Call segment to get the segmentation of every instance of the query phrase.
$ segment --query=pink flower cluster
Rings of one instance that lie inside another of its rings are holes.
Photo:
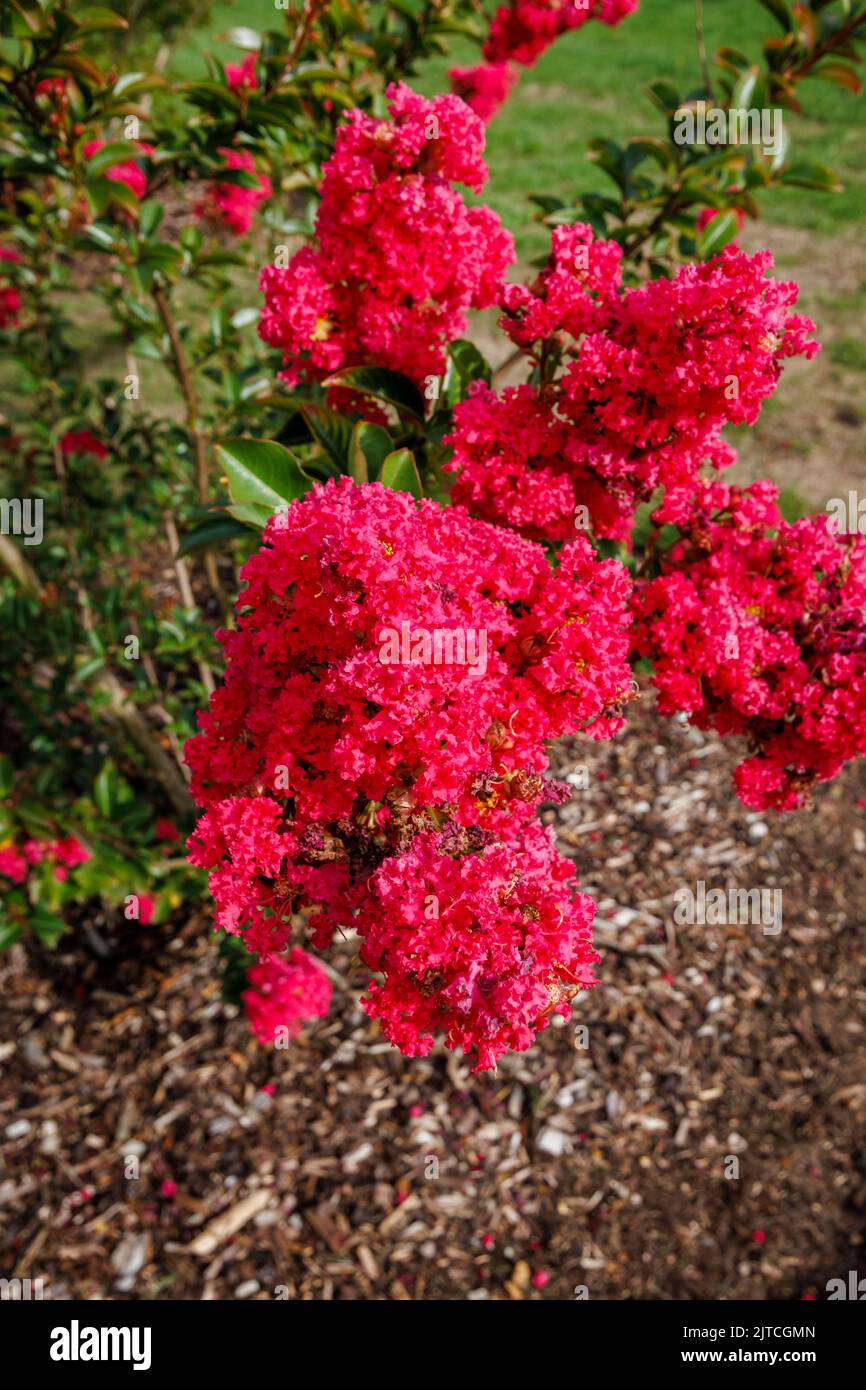
[[[661,575],[638,588],[633,602],[637,653],[652,660],[662,713],[685,711],[696,726],[747,738],[751,754],[735,771],[735,784],[744,804],[757,809],[790,810],[806,804],[813,785],[834,778],[847,760],[866,753],[866,540],[858,533],[835,535],[826,514],[786,524],[776,507],[776,488],[764,482],[742,490],[717,483],[703,485],[681,539],[664,556]]]
[[[303,950],[295,947],[286,958],[271,957],[260,961],[249,970],[248,977],[249,987],[242,995],[248,1021],[253,1034],[263,1046],[297,1036],[304,1022],[328,1015],[333,987],[323,969]]]
[[[0,276],[0,330],[15,326],[18,321],[21,305],[20,294],[16,287],[9,282],[4,277]],[[18,252],[11,248],[0,246],[0,268],[4,264],[12,265],[20,262],[21,258]]]
[[[572,896],[572,874],[535,821],[535,806],[560,794],[546,778],[545,742],[567,731],[603,738],[618,730],[630,691],[627,572],[615,561],[599,562],[583,537],[566,546],[554,571],[543,550],[515,534],[374,484],[360,488],[341,478],[320,487],[269,522],[263,547],[246,565],[237,629],[224,635],[228,672],[187,751],[195,795],[205,809],[189,846],[192,861],[209,870],[218,926],[243,936],[249,948],[264,955],[281,953],[291,940],[293,912],[306,911],[316,948],[327,948],[336,929],[353,927],[362,935],[362,960],[386,979],[371,991],[366,1006],[401,1049],[414,1055],[428,1051],[439,1028],[448,1046],[477,1047],[480,1067],[509,1047],[525,1047],[553,1009],[589,979],[591,903]],[[471,636],[484,661],[461,660]],[[399,651],[388,635],[406,635]],[[440,660],[429,637],[440,634]]]
[[[226,64],[225,73],[228,86],[231,90],[244,91],[257,91],[258,83],[256,69],[258,56],[257,52],[248,52],[240,64]]]
[[[314,244],[298,250],[287,267],[266,266],[260,279],[265,301],[259,330],[265,341],[283,350],[287,381],[318,381],[349,366],[372,364],[401,372],[423,385],[425,377],[445,371],[447,344],[466,330],[466,310],[496,304],[505,270],[514,258],[512,239],[489,208],[468,208],[453,182],[479,191],[488,176],[483,159],[483,124],[454,96],[438,96],[428,102],[400,83],[388,88],[389,120],[378,120],[355,109],[337,134],[334,156],[325,164]]]
[[[445,1033],[446,1047],[478,1052],[476,1070],[492,1068],[503,1051],[525,1051],[554,1012],[567,1017],[572,996],[596,983],[591,966],[599,959],[592,947],[593,900],[573,890],[573,867],[556,852],[548,832],[535,820],[520,818],[508,833],[478,852],[456,851],[441,835],[421,833],[404,854],[385,859],[373,877],[356,925],[363,939],[362,960],[385,978],[370,985],[365,1008],[380,1023],[386,1036],[407,1056],[428,1052],[438,1031]]]
[[[248,150],[240,150],[223,147],[218,151],[224,161],[226,170],[242,170],[257,177],[257,187],[248,187],[233,183],[217,180],[209,186],[204,196],[197,204],[195,209],[196,215],[225,227],[237,236],[247,235],[251,228],[254,214],[260,205],[272,196],[273,190],[270,179],[264,174],[258,174],[254,157]]]
[[[515,63],[529,68],[558,37],[594,19],[612,27],[637,9],[639,0],[512,0],[496,10],[483,51],[484,63],[470,68],[453,68],[449,74],[453,91],[468,103],[486,123],[505,101],[516,79]]]
[[[109,180],[122,183],[129,188],[136,198],[140,200],[145,196],[147,188],[147,177],[137,161],[130,159],[111,166],[105,172],[105,177]],[[87,161],[104,148],[106,142],[101,139],[93,139],[83,146],[82,154]],[[154,147],[140,140],[131,142],[141,156],[145,156],[154,153]]]
[[[465,68],[455,67],[448,71],[452,92],[469,106],[486,126],[506,101],[518,79],[517,69],[511,62],[482,63]]]
[[[620,284],[620,247],[596,240],[588,225],[554,228],[550,261],[532,284],[506,286],[502,300],[505,332],[542,368],[542,385],[505,390],[499,397],[482,384],[455,410],[450,469],[458,474],[453,497],[483,519],[515,527],[533,538],[563,539],[574,532],[576,508],[586,508],[586,522],[598,536],[622,539],[628,536],[637,506],[662,487],[665,494],[656,519],[674,524],[688,515],[702,464],[722,469],[734,461],[734,451],[720,437],[724,424],[753,424],[765,399],[774,392],[784,359],[799,354],[811,357],[819,348],[807,339],[814,326],[809,319],[788,312],[798,296],[796,285],[766,278],[774,262],[767,251],[750,256],[729,247],[711,262],[683,266],[675,277],[624,290]],[[545,368],[561,359],[565,364],[557,378]]]
[[[30,839],[18,846],[10,845],[0,848],[0,874],[19,885],[28,879],[31,870],[44,862],[54,866],[54,876],[58,882],[64,882],[68,878],[69,870],[90,860],[90,853],[75,837],[66,837],[61,839],[41,841]]]
[[[60,438],[60,447],[64,455],[89,455],[103,460],[109,456],[109,450],[103,442],[89,430],[68,431]]]

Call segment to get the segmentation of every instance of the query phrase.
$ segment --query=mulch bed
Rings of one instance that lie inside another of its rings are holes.
[[[108,937],[109,954],[94,956],[83,938],[66,937],[53,955],[16,946],[0,966],[0,1274],[44,1279],[46,1298],[567,1299],[823,1298],[827,1279],[863,1271],[866,1198],[866,1040],[864,1029],[866,773],[852,768],[806,812],[785,818],[747,813],[729,788],[734,750],[675,721],[657,720],[646,695],[614,744],[561,744],[560,771],[589,785],[555,813],[562,847],[597,900],[601,984],[580,1003],[570,1023],[550,1028],[530,1052],[502,1060],[497,1074],[470,1075],[464,1058],[438,1050],[426,1060],[403,1059],[358,1008],[361,978],[350,940],[334,951],[335,997],[331,1016],[283,1051],[257,1048],[236,1009],[224,1003],[206,916],[152,930],[128,925]],[[775,937],[754,926],[677,926],[672,895],[700,879],[710,887],[782,888],[784,926]]]

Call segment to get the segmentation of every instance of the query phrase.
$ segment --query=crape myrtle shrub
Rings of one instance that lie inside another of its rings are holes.
[[[857,92],[856,60],[866,9],[862,3],[764,4],[774,29],[759,54],[697,52],[695,86],[651,83],[657,129],[624,145],[597,139],[589,153],[611,179],[608,195],[528,190],[552,240],[541,265],[517,271],[512,236],[485,204],[484,124],[556,36],[589,23],[626,24],[637,0],[574,3],[292,3],[266,32],[231,30],[237,61],[208,60],[207,76],[175,82],[155,25],[131,34],[120,11],[24,0],[0,6],[0,327],[5,353],[0,449],[4,481],[2,624],[16,657],[4,666],[0,941],[161,921],[209,887],[230,981],[260,1042],[283,1042],[329,1009],[328,946],[353,934],[366,983],[364,1008],[403,1053],[426,1054],[439,1037],[486,1069],[505,1051],[523,1049],[594,980],[593,910],[537,813],[568,794],[548,773],[552,739],[615,737],[644,670],[658,688],[659,709],[738,740],[737,792],[748,806],[792,811],[866,747],[866,562],[862,537],[837,533],[825,516],[788,522],[769,483],[733,489],[720,476],[735,458],[724,427],[754,424],[788,358],[817,352],[816,327],[796,311],[797,286],[776,280],[770,255],[739,250],[738,231],[776,184],[833,191],[833,171],[799,161],[787,137],[771,150],[745,136],[680,141],[681,120],[711,99],[722,118],[745,107],[799,110],[814,76]],[[452,92],[425,99],[411,85],[419,61],[446,50],[452,33],[478,41],[479,65],[451,71]],[[497,310],[505,365],[523,364],[523,382],[505,389],[467,335],[474,309]]]

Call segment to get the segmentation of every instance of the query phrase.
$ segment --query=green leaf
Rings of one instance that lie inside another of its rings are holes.
[[[862,90],[862,85],[855,70],[849,64],[838,61],[827,61],[811,70],[811,76],[822,79],[846,88],[858,96]]]
[[[671,171],[676,168],[676,157],[673,149],[669,143],[656,137],[635,137],[628,142],[627,150],[636,149],[640,151],[646,156],[653,158],[664,170]]]
[[[304,471],[296,457],[282,445],[275,442],[242,437],[224,439],[217,446],[218,458],[227,475],[233,504],[251,504],[275,512],[283,502],[303,497],[313,485],[313,481]]]
[[[749,58],[739,50],[728,46],[723,46],[716,53],[715,60],[716,64],[726,70],[738,74],[749,67]]]
[[[0,951],[6,950],[20,938],[21,932],[20,924],[7,921],[0,921]]]
[[[674,84],[666,79],[658,79],[647,86],[646,92],[655,103],[665,114],[672,115],[681,105],[677,89]]]
[[[110,203],[118,203],[125,209],[136,215],[140,205],[134,192],[123,182],[98,176],[87,179],[87,190],[97,215],[101,215]]]
[[[710,220],[697,238],[697,254],[699,259],[707,260],[718,253],[738,235],[739,223],[735,211],[720,212]]]
[[[753,65],[741,74],[733,88],[729,103],[729,109],[749,109],[752,105],[756,87],[761,76],[761,70],[757,65]]]
[[[86,235],[104,249],[114,249],[116,242],[116,238],[112,231],[107,228],[97,224],[89,224],[84,230]]]
[[[375,367],[357,367],[347,369],[327,379],[324,385],[328,387],[342,386],[382,400],[420,419],[424,419],[425,409],[424,401],[418,389],[410,379],[397,372]]]
[[[101,7],[89,7],[74,17],[79,33],[88,32],[96,32],[117,29],[125,29],[129,27],[128,22],[114,11]]]
[[[792,25],[791,17],[785,0],[760,0],[766,9],[775,17],[782,27],[785,32],[790,32]]]
[[[467,340],[460,339],[450,344],[448,349],[449,369],[445,384],[445,395],[446,403],[451,406],[464,399],[472,382],[480,379],[490,385],[492,377],[490,365],[476,346]]]
[[[84,684],[94,675],[105,666],[105,656],[97,656],[88,660],[75,670],[74,679],[77,684]]]
[[[261,313],[257,306],[247,306],[237,310],[233,313],[230,320],[231,326],[238,330],[257,322]]]
[[[382,465],[380,481],[386,486],[398,490],[406,491],[416,498],[423,498],[423,489],[413,454],[407,449],[403,448],[390,453]]]
[[[262,36],[258,31],[245,26],[235,26],[226,33],[219,36],[220,41],[230,44],[248,51],[256,51],[261,48]]]
[[[781,180],[784,184],[826,192],[842,192],[843,184],[838,175],[827,166],[816,162],[797,160],[781,175]]]
[[[114,142],[104,146],[87,160],[86,171],[88,176],[94,176],[102,173],[111,166],[127,162],[134,158],[136,152],[134,147],[127,142]]]
[[[47,945],[53,947],[59,939],[69,928],[62,918],[56,916],[41,906],[34,909],[30,917],[29,925],[38,938]]]
[[[154,199],[141,204],[139,220],[139,233],[144,238],[149,238],[155,233],[161,223],[164,212],[163,205]]]
[[[245,531],[251,529],[261,532],[270,518],[279,507],[268,507],[261,504],[251,503],[239,503],[228,506],[226,510],[230,518],[238,522]]]
[[[180,233],[179,240],[183,249],[193,256],[197,254],[201,247],[203,240],[203,235],[200,228],[192,224],[183,228]]]
[[[104,81],[104,75],[100,69],[93,61],[78,53],[65,52],[53,57],[48,63],[44,64],[40,70],[44,75],[53,75],[57,73],[72,72],[78,77],[82,77],[96,86],[101,87]]]
[[[212,175],[220,183],[249,189],[258,190],[260,186],[260,179],[259,175],[248,170],[239,168],[229,169],[219,165],[214,165],[212,169]]]
[[[115,797],[116,769],[109,758],[103,765],[96,777],[94,783],[94,799],[101,814],[107,819],[111,819],[115,804]]]
[[[246,533],[248,526],[222,511],[186,533],[179,544],[177,556],[181,557],[209,546],[217,546]]]
[[[14,769],[10,758],[6,755],[0,755],[0,797],[7,797],[11,792],[14,780]]]
[[[334,461],[342,473],[348,473],[350,467],[353,427],[350,420],[336,412],[319,405],[305,405],[301,412],[312,435]]]
[[[350,474],[357,481],[375,480],[379,476],[383,463],[393,450],[393,441],[387,430],[380,426],[367,422],[359,422],[353,430],[350,458]]]

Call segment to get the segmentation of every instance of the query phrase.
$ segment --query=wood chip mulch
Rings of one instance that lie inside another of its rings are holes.
[[[656,718],[646,695],[624,734],[611,744],[565,743],[558,748],[559,771],[575,784],[574,799],[548,816],[599,908],[600,985],[581,1000],[570,1022],[549,1028],[529,1053],[503,1059],[496,1074],[470,1075],[465,1058],[438,1050],[426,1060],[402,1059],[362,1014],[351,940],[335,950],[333,1014],[283,1051],[257,1048],[236,1009],[224,1003],[207,917],[114,933],[108,955],[93,956],[84,937],[66,937],[53,954],[16,946],[0,968],[0,1275],[43,1279],[46,1298],[173,1299],[823,1299],[827,1279],[866,1272],[866,924],[866,772],[852,768],[806,812],[785,818],[748,813],[731,792],[734,750],[681,724]],[[783,889],[783,930],[771,937],[759,925],[681,926],[674,924],[674,893],[701,880],[711,887]]]

